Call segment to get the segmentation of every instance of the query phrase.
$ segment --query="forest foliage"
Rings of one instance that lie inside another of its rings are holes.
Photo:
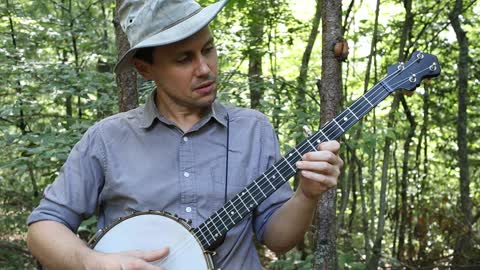
[[[420,50],[436,55],[443,69],[440,77],[425,81],[412,95],[396,94],[388,98],[342,138],[342,154],[345,164],[337,189],[336,210],[338,269],[373,269],[372,262],[382,268],[428,269],[452,267],[478,269],[480,265],[480,94],[480,62],[475,60],[480,54],[479,4],[476,0],[438,1],[385,0],[378,3],[378,21],[375,15],[378,2],[371,0],[343,1],[343,35],[351,50],[343,65],[342,108],[346,107],[386,75],[387,67],[400,61],[406,61],[414,51]],[[119,103],[113,70],[117,57],[113,24],[115,1],[111,0],[2,0],[0,4],[0,181],[0,269],[36,269],[35,262],[26,249],[26,218],[41,198],[43,189],[55,179],[70,150],[90,125],[118,111]],[[319,129],[321,104],[319,92],[322,62],[321,33],[315,38],[306,72],[300,70],[316,15],[317,1],[261,0],[233,0],[211,25],[220,57],[220,99],[228,103],[260,110],[269,117],[279,135],[283,153],[305,137],[304,126],[314,131]],[[303,243],[286,255],[276,255],[260,247],[265,269],[312,269],[314,240],[310,232]],[[94,231],[94,218],[82,224],[80,235],[87,239]],[[138,87],[140,105],[152,88],[151,84],[140,81]],[[377,230],[380,221],[384,222],[384,231]],[[384,215],[379,215],[381,206],[385,209]],[[463,32],[466,38],[459,42]]]

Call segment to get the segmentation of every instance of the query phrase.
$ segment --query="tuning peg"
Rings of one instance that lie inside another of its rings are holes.
[[[312,134],[312,132],[310,128],[306,125],[304,125],[303,128],[304,134],[306,137],[310,137]]]

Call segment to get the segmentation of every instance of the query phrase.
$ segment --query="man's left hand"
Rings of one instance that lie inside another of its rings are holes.
[[[318,151],[308,153],[303,156],[301,161],[297,162],[296,165],[299,170],[299,178],[300,180],[297,192],[301,192],[309,199],[314,200],[318,200],[318,199],[322,193],[337,185],[337,181],[340,174],[341,167],[343,166],[343,161],[339,156],[340,144],[336,141],[329,141],[320,144],[318,147]]]

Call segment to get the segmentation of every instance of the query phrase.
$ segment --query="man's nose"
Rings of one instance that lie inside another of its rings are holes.
[[[207,60],[203,55],[202,55],[197,58],[195,70],[195,75],[199,77],[205,76],[210,74],[211,70]]]

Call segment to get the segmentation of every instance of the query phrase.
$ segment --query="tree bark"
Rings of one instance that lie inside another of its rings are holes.
[[[321,15],[322,5],[322,0],[317,0],[316,9],[312,24],[312,28],[309,36],[305,50],[302,57],[302,62],[300,68],[299,76],[297,78],[297,93],[295,102],[297,111],[304,111],[306,100],[306,83],[308,76],[308,71],[309,63],[313,49],[314,44],[318,35],[318,31],[321,18],[322,14]],[[300,118],[297,126],[302,127],[305,125],[304,118]],[[294,188],[298,187],[298,180],[295,176],[294,183]],[[297,140],[297,144],[301,142],[304,139],[300,137]]]
[[[454,8],[448,16],[455,32],[459,46],[458,67],[458,79],[457,83],[458,91],[458,105],[457,128],[457,136],[458,152],[460,175],[460,198],[458,203],[461,213],[461,222],[463,227],[459,232],[454,249],[454,256],[452,262],[454,266],[459,266],[469,261],[467,252],[471,250],[472,246],[472,202],[470,196],[470,179],[468,154],[467,125],[468,83],[469,71],[469,42],[466,33],[462,28],[460,16],[462,15],[463,4],[463,0],[456,0]]]
[[[27,124],[24,117],[23,103],[22,90],[21,85],[19,80],[17,78],[16,83],[16,88],[15,86],[16,93],[18,97],[19,109],[19,115],[20,115],[18,123],[16,123],[16,125],[21,131],[22,135],[25,135],[27,132]],[[9,25],[12,44],[15,51],[15,53],[17,53],[17,49],[16,34],[14,25],[12,17],[10,11],[10,5],[9,0],[6,0],[6,7],[8,14]],[[18,66],[18,58],[16,55],[14,60],[15,66]]]
[[[409,170],[408,166],[410,145],[413,139],[413,138],[417,124],[413,117],[411,112],[405,99],[403,96],[399,96],[406,115],[408,120],[410,124],[410,128],[404,143],[404,150],[402,164],[402,168],[401,187],[400,191],[401,199],[400,224],[399,231],[399,238],[398,253],[397,258],[402,261],[403,257],[405,235],[405,231],[407,223],[408,206],[409,204],[407,196],[408,186],[408,174]]]
[[[341,176],[340,181],[338,187],[341,191],[340,206],[339,212],[337,218],[338,223],[338,227],[337,231],[342,234],[344,233],[345,229],[345,221],[344,223],[345,216],[345,212],[347,208],[350,194],[350,189],[355,168],[354,163],[354,150],[356,149],[347,148],[347,154],[343,156],[345,156],[348,161],[348,172],[347,176],[343,175]]]
[[[374,239],[374,244],[371,257],[367,263],[367,269],[377,269],[382,252],[382,245],[384,230],[386,209],[387,205],[386,197],[386,193],[388,182],[388,172],[390,153],[390,147],[393,139],[387,136],[383,149],[384,156],[383,159],[380,195],[378,219],[377,227]],[[405,0],[403,1],[406,12],[405,17],[400,44],[398,61],[404,61],[406,57],[406,51],[407,43],[411,34],[411,29],[413,28],[414,18],[411,11],[412,5],[412,0]],[[389,114],[387,128],[392,130],[395,120],[395,114],[400,102],[400,94],[396,93],[394,97]]]
[[[249,12],[249,29],[250,37],[248,53],[249,61],[248,77],[250,93],[250,105],[252,109],[260,109],[260,103],[263,96],[264,86],[262,77],[263,75],[262,62],[263,54],[262,48],[263,48],[264,22],[266,14],[267,5],[267,1],[261,1],[258,6],[253,6]]]
[[[382,253],[382,244],[384,232],[386,210],[387,208],[386,193],[388,181],[388,170],[390,155],[390,147],[392,143],[392,138],[388,137],[385,140],[383,151],[383,160],[381,180],[380,195],[378,217],[378,223],[375,235],[375,238],[371,256],[367,264],[367,269],[377,270],[378,263]],[[394,113],[397,109],[399,102],[398,94],[397,96],[396,94],[389,114],[388,125],[387,129],[392,129],[395,121]]]
[[[371,174],[371,194],[371,232],[368,236],[368,220],[364,225],[366,225],[364,238],[365,238],[365,248],[366,259],[368,260],[370,253],[370,235],[373,239],[373,228],[375,213],[375,196],[374,198],[375,190],[374,186],[375,178],[375,161],[376,149],[375,144],[372,148],[371,157],[372,157]],[[375,16],[374,29],[372,37],[371,46],[369,55],[367,63],[366,72],[364,82],[364,94],[369,88],[370,81],[371,77],[370,74],[371,69],[372,61],[376,59],[376,46],[378,38],[378,24],[380,8],[380,0],[377,0],[376,5]],[[360,120],[360,127],[355,137],[358,142],[360,138],[363,127],[363,120]],[[373,124],[375,130],[375,108],[373,109]],[[375,75],[376,73],[376,66],[375,68]]]
[[[136,71],[132,70],[117,74],[116,79],[118,89],[119,105],[119,111],[122,112],[132,109],[136,108],[138,105],[137,78]],[[118,54],[118,59],[122,56],[127,52],[130,47],[128,40],[120,25],[120,22],[118,16],[118,9],[125,0],[116,0],[115,16],[113,24],[115,29],[116,43]]]
[[[342,12],[342,4],[340,0],[323,0],[322,9],[322,69],[321,108],[321,114],[320,119],[322,124],[331,119],[335,116],[339,109],[341,101],[342,90],[341,61],[335,58],[333,49],[336,42],[342,39],[342,24],[341,20]],[[314,269],[337,269],[335,212],[336,206],[336,189],[334,188],[324,193],[318,204],[318,213],[316,216],[316,245],[314,259]]]
[[[316,9],[314,17],[312,23],[312,27],[307,43],[307,45],[303,54],[300,69],[299,75],[297,78],[297,98],[296,102],[298,110],[303,110],[305,104],[306,94],[306,84],[308,75],[308,71],[309,63],[315,42],[317,38],[320,22],[322,15],[322,0],[316,0]]]

